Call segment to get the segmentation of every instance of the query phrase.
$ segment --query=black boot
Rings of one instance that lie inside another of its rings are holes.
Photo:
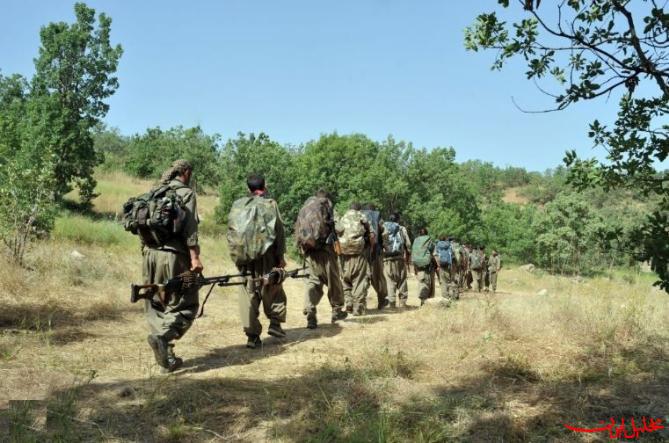
[[[336,323],[336,321],[346,319],[348,316],[348,312],[339,309],[332,312],[331,321],[332,324]]]
[[[259,336],[260,335],[252,334],[247,334],[248,338],[247,342],[246,347],[250,349],[254,349],[259,348],[262,344],[262,342]]]
[[[163,368],[169,368],[168,353],[168,344],[167,340],[163,337],[159,335],[154,334],[150,334],[147,338],[148,343],[153,350],[156,363]]]

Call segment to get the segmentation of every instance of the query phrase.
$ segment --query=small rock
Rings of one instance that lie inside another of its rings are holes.
[[[532,264],[527,264],[519,267],[519,269],[528,272],[532,272],[535,270],[535,266]]]
[[[70,253],[70,257],[77,260],[80,260],[85,258],[85,255],[76,250],[74,250]]]
[[[548,291],[547,289],[543,289],[541,290],[536,294],[539,296],[544,296],[548,295]]]

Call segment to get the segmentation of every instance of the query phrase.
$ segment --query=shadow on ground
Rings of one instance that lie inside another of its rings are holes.
[[[196,373],[232,366],[246,365],[258,360],[278,355],[295,345],[309,340],[332,337],[340,333],[342,329],[338,324],[333,325],[320,325],[316,330],[310,330],[306,328],[299,328],[285,329],[286,337],[282,338],[269,337],[263,338],[263,343],[259,349],[247,349],[245,343],[211,350],[203,356],[185,361],[183,372]],[[241,340],[246,338],[240,335]]]
[[[650,417],[666,419],[666,406],[669,402],[669,380],[664,373],[648,374],[642,379],[599,375],[580,380],[572,379],[549,381],[506,362],[488,364],[479,372],[455,384],[429,385],[429,391],[391,399],[388,388],[398,383],[414,383],[413,363],[405,360],[402,353],[378,352],[364,367],[324,365],[304,374],[269,380],[225,377],[202,379],[185,375],[150,378],[133,382],[90,383],[55,392],[49,397],[46,425],[41,428],[34,426],[29,408],[19,403],[2,414],[8,435],[17,440],[62,440],[198,441],[208,439],[251,441],[279,439],[290,441],[419,441],[430,442],[453,441],[608,441],[607,434],[577,434],[564,428],[564,424],[593,428],[603,419],[628,417]],[[224,366],[224,348],[202,358],[199,364],[211,367]],[[630,362],[642,369],[649,363],[648,355],[637,352],[628,354]],[[667,430],[643,435],[644,441],[667,441]],[[302,336],[297,340],[306,340],[334,332],[325,329]],[[669,358],[659,347],[652,350],[655,358]],[[249,359],[269,356],[249,353]],[[268,347],[268,352],[281,352],[280,348]]]

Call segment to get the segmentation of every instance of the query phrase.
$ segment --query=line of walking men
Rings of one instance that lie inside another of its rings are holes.
[[[487,260],[482,248],[472,251],[445,237],[434,243],[424,228],[419,231],[419,235],[412,243],[406,228],[400,224],[400,214],[392,213],[385,222],[374,206],[355,203],[339,218],[335,217],[333,204],[327,192],[321,190],[307,200],[298,215],[294,228],[295,241],[304,257],[309,276],[306,283],[304,309],[308,328],[313,329],[318,327],[317,307],[324,294],[324,285],[328,288],[327,295],[331,309],[331,323],[345,319],[350,314],[357,316],[366,314],[368,288],[372,287],[377,295],[378,309],[406,307],[408,298],[408,268],[412,265],[419,283],[419,297],[421,304],[435,295],[435,275],[439,275],[443,296],[451,300],[459,298],[460,292],[474,280],[480,290],[488,279],[495,292],[497,273],[502,265],[496,252]],[[244,278],[238,298],[239,313],[248,348],[255,349],[261,345],[262,326],[259,320],[260,307],[269,321],[268,334],[280,338],[287,336],[281,325],[286,321],[286,295],[280,281],[275,284],[257,285],[258,278],[278,268],[285,268],[286,237],[284,224],[275,201],[269,198],[264,176],[252,173],[247,179],[248,195],[235,201],[228,216],[228,245],[231,257]],[[155,197],[161,191],[160,203],[148,205],[151,209],[165,203],[169,197],[169,207],[175,211],[175,220],[169,235],[161,237],[152,233],[155,242],[142,239],[143,277],[145,284],[158,284],[188,271],[201,273],[204,267],[200,258],[196,196],[190,186],[193,168],[187,160],[178,160],[162,175],[160,191],[153,190],[149,194]],[[147,339],[162,372],[172,372],[184,363],[174,352],[174,342],[182,337],[195,321],[199,306],[198,288],[189,287],[165,300],[153,299],[145,301],[145,315],[151,331]],[[154,214],[134,211],[132,217],[160,218],[162,209]],[[490,277],[485,280],[485,269]]]

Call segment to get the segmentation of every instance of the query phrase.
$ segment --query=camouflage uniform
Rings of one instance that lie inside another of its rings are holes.
[[[327,284],[328,290],[327,294],[333,313],[333,322],[336,317],[337,312],[341,311],[344,304],[344,295],[338,260],[332,244],[326,244],[320,249],[313,249],[305,252],[305,263],[308,269],[309,277],[306,283],[306,289],[304,301],[304,308],[303,312],[309,320],[315,321],[317,312],[317,306],[322,298],[323,294],[323,286]],[[330,219],[327,222],[330,227],[334,221],[334,217],[332,211],[332,204],[328,199],[329,215]]]
[[[270,324],[279,324],[286,321],[286,295],[281,284],[258,287],[251,279],[269,273],[283,261],[286,247],[284,227],[278,207],[275,201],[268,198],[263,194],[253,195],[253,198],[267,199],[276,210],[275,241],[263,256],[244,266],[240,267],[240,272],[245,272],[251,275],[245,279],[245,285],[241,286],[238,300],[240,317],[244,331],[248,336],[261,336],[262,326],[258,319],[261,303],[266,317],[270,319]]]
[[[484,255],[482,251],[476,248],[470,255],[471,256],[475,255],[475,254],[479,256],[479,260],[482,266],[478,269],[475,269],[471,266],[473,262],[470,256],[470,266],[472,273],[472,277],[476,284],[476,289],[479,293],[483,289],[484,283],[483,278],[484,280],[484,266],[485,268],[484,259]]]
[[[198,221],[196,197],[192,189],[177,179],[172,179],[169,184],[181,198],[185,207],[185,217],[181,234],[172,238],[160,247],[143,247],[143,263],[142,270],[144,284],[162,284],[167,280],[189,270],[191,265],[189,248],[198,246]],[[198,288],[190,288],[173,295],[164,308],[156,297],[152,300],[145,300],[145,317],[153,335],[162,336],[168,343],[181,338],[193,323],[199,307]],[[170,352],[174,346],[170,344]]]
[[[490,284],[494,293],[496,291],[497,283],[497,276],[499,271],[501,267],[501,263],[500,256],[493,254],[489,259],[488,266],[488,270],[490,278]]]
[[[422,305],[426,299],[434,297],[435,289],[435,266],[432,262],[429,266],[420,268],[415,267],[415,270],[419,284],[419,297]],[[432,244],[429,251],[431,258],[434,253],[434,244]],[[416,242],[419,237],[413,240]]]
[[[374,249],[370,248],[367,249],[367,253],[369,261],[368,277],[370,280],[371,285],[377,294],[378,306],[383,306],[388,296],[387,282],[384,273],[384,265],[382,253],[382,248],[381,244],[383,231],[383,220],[379,217],[378,227],[377,228],[378,232]]]
[[[407,274],[406,256],[410,253],[411,241],[405,227],[400,225],[400,234],[403,239],[403,249],[402,254],[394,256],[386,256],[383,258],[385,278],[386,276],[388,300],[391,304],[396,303],[396,293],[398,293],[399,299],[399,307],[405,307],[408,297]]]
[[[363,251],[358,253],[354,250],[346,250],[342,243],[341,268],[341,275],[346,307],[347,311],[351,311],[355,315],[363,315],[366,311],[366,299],[369,286],[368,271],[367,245],[363,245]],[[369,223],[363,212],[353,209],[349,209],[338,224],[336,229],[340,239],[347,229],[353,230],[355,228],[346,224],[349,221],[362,223],[365,227],[366,234],[369,235]]]

